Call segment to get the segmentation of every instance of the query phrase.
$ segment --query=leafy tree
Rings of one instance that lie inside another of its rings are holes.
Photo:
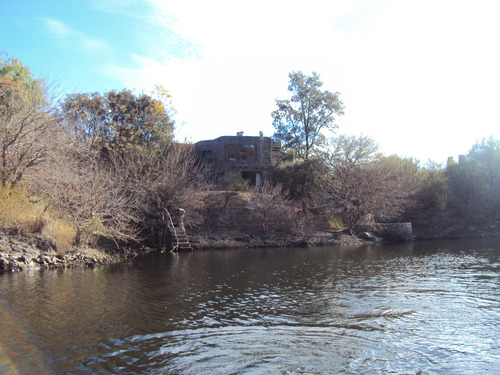
[[[419,170],[421,182],[421,185],[416,197],[416,205],[413,216],[417,215],[424,216],[429,215],[431,210],[442,210],[446,207],[447,193],[447,182],[445,170],[443,169],[441,165],[431,162],[429,162],[425,167]]]
[[[276,130],[273,138],[282,142],[284,151],[293,150],[296,157],[305,160],[309,159],[314,150],[323,144],[326,139],[323,131],[332,131],[338,126],[334,123],[335,115],[342,115],[344,107],[339,98],[339,92],[332,93],[326,90],[321,90],[323,83],[317,73],[307,76],[300,72],[293,72],[288,75],[290,79],[288,89],[292,94],[291,99],[281,100],[276,100],[277,109],[272,112],[273,124]]]
[[[174,123],[167,108],[158,100],[153,99],[147,95],[136,96],[126,89],[120,92],[111,91],[103,95],[97,93],[89,94],[73,94],[67,96],[61,108],[62,114],[67,123],[71,126],[79,137],[88,141],[93,145],[120,152],[125,152],[135,149],[151,149],[160,150],[166,148],[173,138]]]
[[[301,200],[303,204],[303,209],[306,213],[308,205],[308,201],[314,200],[316,189],[317,191],[317,172],[323,168],[323,162],[319,159],[310,159],[299,163],[285,163],[277,167],[273,174],[274,174],[274,180],[281,185],[283,189],[287,194],[289,198]]]
[[[458,163],[450,162],[447,167],[448,185],[448,203],[450,207],[455,208],[467,215],[474,216],[484,215],[488,216],[495,215],[500,217],[500,141],[490,138],[475,144],[465,158]]]
[[[27,171],[46,160],[57,138],[57,131],[53,108],[47,95],[47,88],[44,81],[33,77],[31,71],[15,58],[2,59],[0,54],[0,182],[1,186],[13,185],[19,182]]]
[[[107,120],[107,107],[106,98],[98,93],[88,94],[81,94],[80,93],[67,95],[61,107],[62,116],[67,124],[71,126],[78,138],[89,142],[91,146],[103,146],[102,141],[108,137],[109,130]]]

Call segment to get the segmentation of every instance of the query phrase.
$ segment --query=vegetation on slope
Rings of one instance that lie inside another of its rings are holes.
[[[480,141],[457,163],[451,159],[447,166],[421,165],[417,160],[381,155],[374,141],[364,136],[335,135],[334,115],[343,114],[343,105],[337,93],[322,91],[318,74],[308,77],[299,72],[290,74],[291,99],[277,100],[277,110],[272,113],[276,130],[275,138],[283,142],[285,153],[295,156],[274,169],[273,181],[256,189],[236,175],[221,182],[209,167],[199,164],[193,145],[178,144],[174,140],[175,125],[169,95],[162,87],[150,95],[136,95],[129,91],[67,95],[61,102],[55,102],[46,83],[36,78],[19,60],[2,56],[0,63],[0,232],[44,236],[63,254],[72,246],[95,246],[102,238],[119,247],[124,244],[148,242],[166,209],[185,208],[188,213],[185,224],[189,231],[203,233],[245,228],[254,232],[278,232],[302,235],[307,231],[352,229],[367,216],[381,222],[407,220],[414,222],[416,229],[429,236],[429,225],[439,218],[444,226],[447,218],[453,218],[453,224],[462,223],[461,228],[484,226],[495,227],[500,220],[500,142],[494,139]]]

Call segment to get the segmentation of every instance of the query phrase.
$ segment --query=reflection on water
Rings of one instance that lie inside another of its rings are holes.
[[[257,249],[222,251],[203,251],[176,255],[154,254],[140,258],[135,264],[88,269],[25,272],[0,276],[0,302],[4,316],[16,317],[16,325],[13,319],[1,319],[1,332],[11,332],[19,326],[27,333],[21,341],[16,335],[0,334],[0,374],[6,363],[24,373],[44,372],[82,374],[108,373],[139,374],[145,373],[228,374],[418,373],[500,373],[500,240],[421,242],[405,244],[377,244],[369,246],[296,249]]]

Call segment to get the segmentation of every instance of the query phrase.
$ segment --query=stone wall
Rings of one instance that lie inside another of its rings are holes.
[[[370,224],[362,224],[358,225],[354,228],[354,232],[358,234],[366,232],[370,232],[381,238],[385,240],[396,241],[411,241],[413,238],[413,234],[412,227],[411,223],[374,223]]]
[[[219,172],[225,175],[229,173],[238,173],[247,172],[260,173],[264,179],[267,178],[273,159],[276,159],[276,152],[272,155],[273,150],[278,148],[269,137],[251,136],[224,136],[211,140],[200,141],[196,143],[196,149],[202,160],[213,163],[217,168]],[[228,157],[228,147],[231,145],[250,145],[255,147],[255,158],[252,160],[235,160]]]

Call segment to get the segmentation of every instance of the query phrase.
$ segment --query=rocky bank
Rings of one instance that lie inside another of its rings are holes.
[[[119,251],[114,251],[102,249],[84,248],[75,248],[71,249],[64,254],[58,253],[53,245],[46,239],[41,236],[33,235],[23,237],[16,235],[10,235],[0,234],[0,272],[19,271],[29,269],[47,269],[77,267],[95,267],[101,265],[107,264],[128,262],[135,258],[138,254],[152,250],[147,248],[135,249],[123,249]]]
[[[94,267],[107,264],[130,262],[139,255],[157,250],[147,247],[133,247],[117,249],[112,247],[90,248],[73,248],[63,254],[58,253],[52,243],[40,235],[33,235],[27,236],[0,234],[0,273],[30,269],[47,269],[77,267]],[[276,247],[304,247],[338,245],[356,245],[370,242],[342,231],[322,231],[301,235],[270,231],[266,232],[258,232],[235,230],[220,230],[208,232],[200,232],[188,235],[194,249],[220,249],[243,248]],[[500,237],[500,223],[494,223],[479,226],[470,224],[445,222],[442,217],[440,221],[435,219],[424,224],[420,223],[414,226],[415,239],[475,238],[488,237]]]
[[[58,254],[54,246],[46,239],[41,236],[34,236],[22,237],[18,235],[10,235],[0,234],[0,273],[5,272],[19,271],[29,269],[48,269],[78,267],[95,267],[100,265],[129,262],[139,255],[157,250],[146,247],[137,247],[118,250],[114,249],[76,248],[71,249],[64,254]],[[326,231],[312,235],[301,236],[272,232],[255,234],[232,231],[224,231],[216,233],[200,233],[189,237],[194,248],[199,250],[206,249],[252,248],[263,247],[296,247],[359,244],[367,241],[346,234]]]

